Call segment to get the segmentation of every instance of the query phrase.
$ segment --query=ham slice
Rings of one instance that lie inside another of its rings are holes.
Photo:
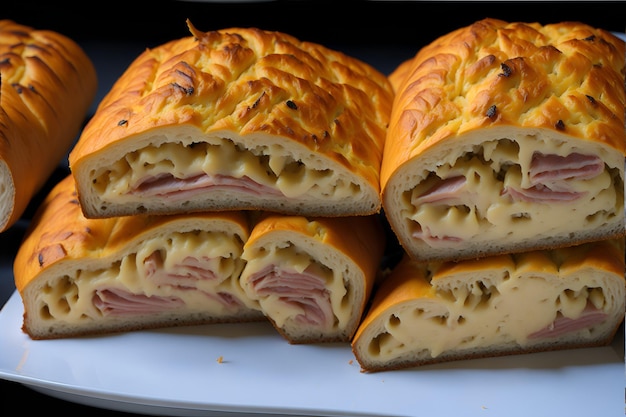
[[[465,188],[467,181],[466,176],[455,176],[441,180],[425,192],[412,198],[411,203],[415,206],[422,204],[443,204],[448,205],[461,204],[465,204],[473,199],[470,194]],[[453,236],[437,236],[432,234],[431,230],[428,226],[417,224],[418,228],[412,233],[412,238],[425,240],[434,244],[439,241],[460,241],[460,238]]]
[[[586,155],[578,153],[573,153],[565,157],[552,154],[543,154],[535,151],[532,158],[529,175],[532,186],[524,189],[517,189],[510,187],[505,187],[502,194],[507,194],[517,201],[525,201],[534,202],[543,201],[547,202],[574,201],[587,193],[573,191],[568,181],[575,180],[581,180],[593,178],[604,171],[604,163],[599,157],[592,155]]]
[[[457,201],[460,202],[466,201],[460,195],[463,191],[463,187],[467,182],[465,176],[457,176],[453,177],[447,178],[438,183],[416,198],[412,199],[412,204],[417,205],[425,203],[443,203],[452,204]]]
[[[592,178],[603,172],[604,168],[604,163],[598,156],[573,153],[565,157],[551,154],[545,155],[536,151],[532,158],[530,170],[530,178],[532,184],[558,185],[564,181],[575,179],[579,180]]]
[[[273,265],[269,265],[251,276],[249,280],[253,290],[260,296],[274,295],[279,298],[282,303],[294,305],[301,309],[302,313],[292,318],[297,322],[311,325],[332,326],[334,317],[329,295],[324,282],[315,271],[314,267],[310,266],[302,272],[298,272],[277,267]]]
[[[137,195],[142,195],[147,197],[162,196],[169,198],[177,198],[182,199],[189,198],[209,188],[214,189],[220,188],[230,191],[236,191],[248,193],[260,196],[269,194],[271,195],[282,196],[283,194],[275,188],[263,185],[246,176],[239,178],[223,175],[208,175],[203,173],[185,178],[177,178],[168,173],[156,176],[148,177],[143,179],[131,190],[130,194]]]
[[[175,264],[171,270],[166,270],[164,266],[162,257],[160,251],[154,251],[144,262],[144,266],[147,279],[160,286],[167,286],[174,287],[181,290],[188,290],[199,291],[208,297],[219,302],[224,306],[231,309],[244,308],[244,303],[232,294],[226,292],[220,291],[211,292],[203,291],[198,288],[198,282],[203,280],[214,281],[218,279],[217,275],[211,270],[211,259],[207,257],[198,258],[190,256],[185,257],[181,263]]]
[[[574,201],[586,193],[582,192],[555,191],[543,185],[538,185],[525,189],[518,189],[511,187],[505,187],[503,191],[503,195],[509,195],[516,201],[539,202],[541,201],[546,202],[559,202]]]
[[[134,294],[127,291],[114,288],[97,290],[93,298],[93,304],[105,315],[121,316],[139,314],[148,314],[161,312],[178,308],[184,306],[184,302],[180,298],[176,297],[147,296],[143,294]]]
[[[231,294],[217,291],[213,293],[199,290],[196,283],[201,280],[216,280],[216,275],[209,267],[209,258],[205,257],[199,259],[191,256],[186,257],[183,262],[175,265],[173,270],[169,271],[164,268],[162,256],[159,251],[154,251],[144,262],[146,278],[159,286],[167,286],[182,290],[188,290],[199,291],[210,298],[216,300],[226,307],[234,309],[243,307],[243,303]],[[94,305],[104,314],[122,316],[163,312],[180,307],[185,304],[183,300],[177,297],[147,296],[143,294],[134,294],[130,292],[114,288],[98,289],[93,298]]]
[[[602,311],[595,308],[592,304],[588,303],[587,306],[579,318],[573,319],[565,317],[559,314],[555,320],[548,326],[540,330],[529,335],[529,339],[534,339],[559,337],[570,332],[574,332],[586,328],[591,328],[601,323],[607,319],[607,314]]]
[[[160,252],[154,251],[144,262],[146,278],[159,285],[167,285],[179,288],[196,288],[196,284],[198,280],[216,280],[216,275],[209,268],[209,259],[205,257],[199,259],[191,256],[186,257],[183,262],[175,265],[172,271],[168,271],[164,269],[163,260]]]

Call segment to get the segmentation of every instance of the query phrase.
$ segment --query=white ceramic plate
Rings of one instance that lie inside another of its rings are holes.
[[[224,413],[335,416],[426,416],[430,415],[469,416],[505,415],[509,417],[537,415],[619,416],[624,412],[624,338],[623,327],[611,346],[455,362],[406,370],[366,374],[361,372],[348,344],[312,345],[290,345],[267,323],[212,325],[139,332],[109,336],[48,341],[33,341],[21,331],[23,307],[18,293],[14,293],[0,313],[0,377],[22,383],[49,395],[83,404],[123,411],[169,416],[220,415]]]

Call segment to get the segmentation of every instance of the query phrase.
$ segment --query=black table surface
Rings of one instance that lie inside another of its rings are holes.
[[[484,2],[358,1],[332,2],[299,0],[287,1],[184,1],[121,2],[116,1],[82,3],[10,1],[0,5],[0,19],[8,19],[38,28],[55,30],[76,40],[92,58],[98,72],[99,88],[92,110],[131,61],[146,48],[189,35],[185,21],[188,17],[198,29],[205,31],[230,27],[256,27],[289,33],[302,40],[320,43],[353,56],[371,64],[387,75],[401,62],[412,56],[423,46],[443,34],[486,17],[515,21],[550,23],[562,21],[579,21],[622,34],[626,29],[626,21],[619,2]],[[18,223],[0,235],[0,308],[4,305],[15,289],[12,272],[12,259],[30,219],[43,197],[57,181],[67,174],[66,161],[60,161],[59,168],[32,202]],[[6,399],[18,399],[23,404],[33,404],[40,410],[51,410],[88,415],[130,416],[135,414],[84,405],[51,397],[18,383],[0,380],[0,390],[4,399],[0,404],[2,416],[12,415],[13,404]]]

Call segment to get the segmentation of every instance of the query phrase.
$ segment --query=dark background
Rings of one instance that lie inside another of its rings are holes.
[[[331,47],[370,47],[390,50],[419,47],[450,31],[486,17],[498,18],[510,21],[538,22],[543,24],[564,21],[579,21],[614,31],[625,32],[626,18],[621,10],[626,2],[584,2],[568,1],[546,2],[542,1],[526,2],[494,1],[487,2],[455,1],[426,2],[418,1],[306,1],[302,0],[280,1],[148,1],[144,2],[124,1],[84,1],[74,5],[68,2],[11,0],[3,3],[0,14],[24,24],[58,31],[80,42],[102,41],[131,42],[150,47],[172,39],[189,35],[185,21],[188,17],[197,28],[204,31],[239,26],[254,26],[262,29],[283,31],[304,40],[321,43]]]
[[[8,18],[33,27],[57,31],[70,37],[82,45],[95,61],[100,81],[100,91],[97,102],[131,60],[144,50],[190,34],[185,21],[189,18],[197,29],[204,31],[234,27],[257,27],[261,29],[282,31],[303,40],[322,44],[368,62],[385,74],[390,73],[402,60],[412,57],[421,47],[446,33],[487,17],[511,21],[554,23],[562,21],[578,21],[616,32],[626,32],[626,16],[622,10],[626,2],[535,1],[531,2],[497,1],[480,2],[464,1],[321,1],[299,0],[254,1],[236,0],[185,1],[181,0],[155,1],[111,0],[74,2],[9,0],[0,7],[0,18]],[[98,49],[98,55],[91,52]]]
[[[257,27],[261,29],[282,31],[303,40],[322,44],[368,62],[385,74],[390,73],[402,60],[412,57],[421,47],[446,33],[487,17],[497,18],[508,21],[551,23],[566,21],[578,21],[616,32],[626,32],[626,17],[622,10],[626,2],[533,1],[529,2],[501,1],[476,2],[468,1],[321,1],[299,0],[251,1],[239,0],[185,1],[181,0],[153,1],[86,0],[81,2],[5,0],[0,8],[0,18],[8,18],[33,27],[57,31],[70,37],[82,45],[95,61],[100,81],[98,101],[130,61],[145,49],[159,45],[168,41],[190,35],[186,23],[188,17],[198,30],[207,31],[232,27]]]
[[[99,90],[92,110],[131,61],[146,48],[189,35],[186,23],[187,17],[201,31],[235,27],[254,27],[288,33],[304,41],[316,42],[361,59],[388,74],[403,60],[412,56],[423,46],[448,32],[487,17],[511,21],[549,23],[564,21],[578,21],[623,34],[626,29],[626,16],[622,10],[626,2],[583,2],[569,1],[547,2],[540,1],[526,2],[492,1],[487,2],[347,1],[225,1],[90,1],[75,2],[6,0],[0,7],[0,19],[9,19],[39,29],[50,29],[61,33],[77,41],[92,58],[98,72]],[[2,267],[0,308],[13,291],[11,264],[12,258],[27,225],[40,200],[58,180],[67,174],[66,162],[61,160],[59,170],[52,175],[47,186],[34,199],[20,222],[0,236],[0,263]],[[0,380],[0,388],[4,400],[0,404],[0,415],[9,416],[13,398],[20,398],[25,407],[89,415],[125,415],[66,402],[39,394],[19,384]]]
[[[189,17],[197,28],[205,31],[236,26],[254,26],[262,29],[283,31],[305,40],[329,44],[337,43],[393,46],[398,45],[415,45],[432,40],[449,31],[486,17],[500,18],[504,20],[547,23],[570,20],[580,21],[610,30],[625,32],[626,18],[621,10],[626,2],[587,2],[567,1],[547,2],[543,1],[527,2],[495,1],[486,2],[456,1],[425,2],[421,1],[305,1],[301,0],[281,1],[205,1],[147,1],[143,2],[125,1],[85,1],[72,5],[68,2],[48,1],[37,2],[13,0],[3,2],[0,13],[21,23],[56,30],[76,39],[128,41],[143,41],[149,46],[175,38],[189,35],[184,20]]]

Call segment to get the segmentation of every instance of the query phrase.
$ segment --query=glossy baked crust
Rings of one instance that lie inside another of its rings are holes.
[[[545,25],[485,19],[445,35],[419,50],[414,58],[401,64],[390,76],[396,94],[385,146],[381,174],[383,208],[402,245],[412,257],[426,261],[470,258],[514,251],[548,248],[619,236],[624,234],[624,156],[626,141],[624,125],[625,95],[625,42],[609,32],[574,21]]]
[[[241,252],[249,234],[249,217],[240,211],[198,213],[193,215],[153,216],[143,215],[101,219],[87,219],[82,215],[72,177],[68,176],[54,187],[37,212],[28,229],[14,261],[15,283],[24,303],[24,330],[34,339],[48,339],[182,325],[260,320],[264,317],[246,297],[236,281],[243,267]]]
[[[175,213],[206,210],[263,209],[290,214],[337,216],[373,214],[380,210],[380,165],[393,94],[387,77],[365,63],[320,45],[301,41],[287,34],[251,28],[232,28],[201,33],[188,22],[192,36],[176,40],[146,51],[136,58],[105,97],[70,155],[70,167],[77,183],[80,200],[86,217],[105,217],[143,213]]]
[[[76,42],[59,33],[29,27],[10,20],[0,20],[0,232],[14,224],[22,215],[31,199],[41,188],[72,146],[81,128],[97,90],[97,78],[95,69],[90,59]]]
[[[405,257],[375,292],[370,309],[361,323],[352,343],[353,351],[364,372],[400,369],[447,361],[606,345],[611,342],[624,318],[626,293],[624,275],[624,239],[620,238],[546,251],[535,251],[447,263],[422,263]]]

